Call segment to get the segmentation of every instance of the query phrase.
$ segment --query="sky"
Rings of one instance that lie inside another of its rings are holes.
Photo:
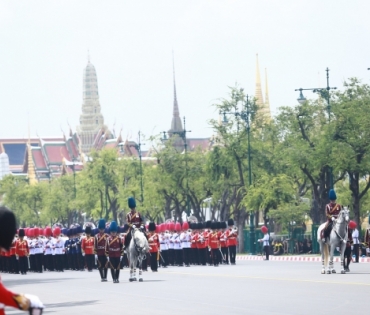
[[[170,129],[173,103],[173,77],[172,50],[174,54],[177,94],[181,117],[185,115],[190,137],[210,137],[213,133],[208,121],[219,117],[214,105],[228,96],[230,86],[238,85],[251,95],[255,92],[256,56],[258,52],[264,94],[265,68],[267,69],[271,110],[275,116],[281,106],[294,106],[299,95],[294,90],[298,88],[322,87],[326,84],[325,69],[330,68],[330,85],[341,88],[345,79],[357,76],[364,83],[370,83],[370,25],[369,21],[370,1],[314,0],[247,1],[243,0],[137,0],[133,1],[55,0],[24,1],[2,0],[0,4],[0,138],[15,138],[28,137],[28,120],[32,137],[56,137],[69,132],[69,126],[75,131],[81,115],[83,70],[87,63],[88,53],[97,73],[101,108],[107,126],[118,133],[121,129],[123,138],[136,140],[139,129],[147,137]],[[306,92],[306,98],[315,98],[312,92]]]

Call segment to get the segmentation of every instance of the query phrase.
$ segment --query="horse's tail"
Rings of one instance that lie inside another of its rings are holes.
[[[327,266],[329,258],[329,245],[325,243],[326,244],[323,244],[324,261],[325,266]]]

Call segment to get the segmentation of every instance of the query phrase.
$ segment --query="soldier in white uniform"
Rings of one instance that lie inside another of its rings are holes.
[[[168,257],[169,265],[173,266],[175,265],[175,261],[174,244],[173,235],[173,231],[169,230],[167,234],[167,238],[168,252]]]
[[[32,228],[33,229],[29,229],[29,236],[27,239],[29,250],[29,256],[28,258],[30,266],[29,267],[29,271],[34,272],[35,272],[35,242],[34,233],[34,229]]]
[[[181,226],[179,222],[177,222],[175,227],[175,231],[172,236],[172,241],[174,245],[175,257],[175,265],[179,266],[177,267],[182,267],[183,265],[183,260],[182,256],[183,252],[182,249],[182,245],[179,232],[181,231]]]
[[[40,229],[36,228],[38,231],[35,230],[35,245],[34,243],[35,251],[35,272],[42,273],[43,260],[43,256],[44,244],[42,236],[39,235]]]
[[[267,227],[263,226],[262,226],[261,230],[264,234],[264,236],[263,238],[258,240],[259,242],[263,242],[263,248],[266,256],[265,260],[269,260],[269,250],[270,252],[269,245],[269,240],[270,236],[269,236]]]
[[[355,255],[355,262],[358,263],[359,261],[359,243],[360,245],[359,238],[359,232],[357,228],[355,228],[352,233],[353,245],[353,252]]]
[[[189,226],[188,222],[184,222],[182,228],[183,231],[182,232],[180,235],[181,245],[182,243],[183,254],[184,262],[186,267],[190,267],[191,247],[191,231],[189,231]]]
[[[54,271],[53,256],[53,248],[54,244],[53,242],[52,231],[50,227],[46,227],[44,231],[44,236],[45,234],[46,238],[44,242],[44,263],[45,269],[49,270],[50,271]]]
[[[64,243],[65,243],[63,239],[60,235],[61,231],[59,227],[56,227],[53,232],[53,233],[55,237],[53,243],[54,252],[55,270],[59,272],[63,272],[64,271],[63,267],[64,259],[63,261],[64,255]]]
[[[160,260],[160,265],[165,268],[167,268],[168,264],[168,236],[166,233],[166,231],[161,231],[160,235],[159,233],[160,252],[163,260],[164,261]],[[162,230],[162,225],[161,228]]]

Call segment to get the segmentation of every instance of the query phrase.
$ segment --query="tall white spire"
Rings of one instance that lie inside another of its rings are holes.
[[[101,129],[104,125],[104,119],[101,113],[101,108],[99,100],[98,84],[96,71],[94,66],[90,62],[90,54],[88,54],[88,62],[83,72],[83,96],[82,113],[80,116],[80,124],[77,129],[78,133],[81,143],[81,149],[83,153],[89,153],[91,149],[94,142],[96,136]]]

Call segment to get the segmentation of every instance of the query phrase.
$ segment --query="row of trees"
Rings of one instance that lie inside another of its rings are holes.
[[[256,215],[256,222],[273,220],[276,230],[281,231],[287,230],[289,221],[303,222],[307,215],[317,224],[326,220],[324,211],[330,185],[329,173],[332,172],[339,203],[351,205],[353,219],[359,223],[367,214],[369,207],[370,139],[370,87],[360,83],[356,78],[344,83],[343,89],[331,95],[331,118],[329,122],[327,102],[321,98],[293,106],[280,108],[278,115],[270,121],[266,121],[256,105],[252,106],[250,135],[252,186],[248,180],[248,137],[246,121],[239,115],[228,115],[228,122],[209,121],[214,130],[213,147],[207,152],[196,149],[186,154],[178,152],[170,141],[164,145],[157,137],[151,137],[155,159],[143,161],[144,200],[140,200],[140,160],[120,158],[116,150],[104,150],[92,153],[92,160],[75,177],[68,175],[32,186],[20,178],[9,176],[0,181],[0,192],[3,196],[3,202],[15,211],[23,224],[52,224],[56,222],[67,224],[80,220],[83,212],[90,221],[103,217],[116,220],[122,224],[127,212],[127,196],[137,197],[140,210],[148,220],[161,221],[174,217],[180,221],[189,201],[192,214],[202,222],[205,218],[205,199],[211,197],[211,219],[224,220],[233,217],[241,231],[253,211]],[[230,113],[245,105],[245,95],[242,89],[235,87],[230,90],[230,97],[215,105],[218,111]],[[258,217],[261,211],[263,218]]]

